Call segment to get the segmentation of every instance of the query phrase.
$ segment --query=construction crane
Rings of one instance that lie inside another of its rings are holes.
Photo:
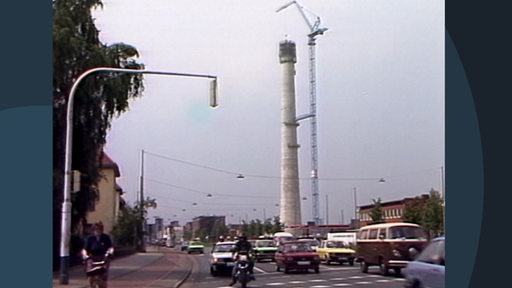
[[[301,15],[304,19],[310,30],[308,35],[309,57],[309,81],[310,103],[310,110],[309,114],[298,116],[296,120],[298,121],[310,118],[311,130],[311,179],[312,207],[313,221],[314,219],[315,224],[322,224],[321,221],[319,207],[319,194],[318,171],[318,155],[317,132],[316,107],[316,58],[315,54],[316,38],[319,35],[323,35],[327,28],[320,28],[321,19],[310,11],[306,11],[316,19],[312,22],[305,13],[306,9],[296,1],[292,1],[276,10],[276,13],[281,11],[293,5],[297,7]]]

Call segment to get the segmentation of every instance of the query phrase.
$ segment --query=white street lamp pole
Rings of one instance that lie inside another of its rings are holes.
[[[443,231],[446,231],[446,227],[445,212],[446,207],[445,206],[445,186],[444,167],[445,166],[441,166],[441,196],[443,201],[442,205],[443,213]]]
[[[355,187],[353,188],[354,202],[354,222],[356,226],[356,228],[359,228],[359,222],[357,210],[357,188]]]
[[[71,210],[72,206],[70,197],[71,195],[71,185],[72,167],[71,163],[72,153],[72,141],[73,111],[74,95],[80,82],[88,75],[97,72],[113,72],[122,73],[145,74],[150,74],[174,76],[193,77],[209,78],[212,79],[210,90],[210,106],[214,107],[218,106],[217,97],[217,76],[196,74],[180,73],[160,71],[140,70],[109,67],[98,67],[87,70],[78,76],[71,88],[68,99],[67,108],[65,155],[64,180],[64,191],[62,207],[61,224],[60,259],[60,284],[69,284],[69,266],[70,262],[69,253],[69,247],[71,228]]]

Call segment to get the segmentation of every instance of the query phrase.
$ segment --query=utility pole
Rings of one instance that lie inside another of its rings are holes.
[[[309,81],[310,103],[310,112],[309,114],[297,117],[297,121],[309,118],[311,120],[310,124],[311,138],[311,179],[312,207],[313,219],[316,224],[321,224],[319,204],[319,194],[318,171],[318,155],[317,132],[316,107],[316,58],[315,54],[316,36],[321,35],[328,29],[326,28],[319,28],[320,24],[320,18],[315,15],[315,22],[313,23],[309,20],[305,13],[305,8],[296,1],[292,1],[276,10],[277,13],[292,5],[295,4],[310,30],[308,35],[309,57]],[[314,15],[313,13],[309,12],[309,13]]]
[[[145,231],[145,217],[144,213],[145,209],[144,200],[144,151],[142,148],[141,153],[141,160],[140,181],[140,188],[139,192],[140,200],[139,204],[140,208],[140,233],[138,241],[140,241],[138,247],[137,247],[139,252],[146,252],[145,247],[145,241],[144,237]]]
[[[357,211],[357,191],[356,187],[353,188],[354,196],[354,221],[356,225],[356,228],[359,228],[358,218]]]

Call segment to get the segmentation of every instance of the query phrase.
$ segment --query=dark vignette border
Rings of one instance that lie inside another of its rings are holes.
[[[509,191],[510,142],[510,130],[510,89],[511,46],[508,27],[512,26],[506,1],[446,0],[446,8],[447,45],[452,41],[456,54],[447,53],[446,89],[447,149],[446,180],[447,200],[447,246],[448,252],[447,287],[459,287],[461,279],[471,280],[470,287],[483,287],[491,280],[495,283],[507,283],[509,279],[508,273],[508,259],[512,259],[508,243],[501,241],[504,231],[503,227],[508,227],[507,217],[512,195]],[[51,250],[44,247],[51,247],[51,138],[51,1],[30,1],[30,9],[24,1],[8,1],[3,4],[4,16],[0,18],[4,41],[1,49],[4,67],[1,71],[3,82],[0,100],[0,130],[2,134],[0,145],[1,156],[0,174],[3,181],[2,190],[4,204],[0,214],[5,221],[4,231],[9,232],[9,236],[1,238],[0,245],[17,249],[4,249],[3,256],[11,261],[9,266],[4,268],[2,283],[14,287],[41,287],[41,283],[51,283]],[[484,168],[484,209],[483,214],[465,208],[465,193],[471,190],[462,183],[475,177],[483,178],[476,170],[468,174],[469,165],[454,152],[467,146],[474,146],[480,143],[468,143],[456,138],[464,128],[477,130],[481,136],[481,152]],[[454,100],[465,84],[457,81],[457,64],[451,60],[459,55],[474,100],[478,126],[468,128],[460,114],[460,107],[463,103]],[[475,240],[467,231],[480,230],[478,251],[465,250],[458,240],[468,239]],[[471,275],[466,275],[462,266],[469,255],[475,255],[475,260]],[[482,228],[476,219],[469,216],[483,216]],[[31,277],[19,277],[20,268]]]
[[[3,204],[0,213],[4,231],[0,240],[0,246],[4,247],[1,258],[5,261],[2,267],[2,287],[51,287],[52,236],[51,199],[52,195],[51,184],[51,151],[52,111],[51,104],[52,66],[51,1],[9,1],[2,4],[3,15],[0,19],[0,25],[2,33],[2,42],[0,46],[2,58],[1,78],[2,88],[0,94],[0,178],[3,182],[0,189]]]
[[[469,256],[475,255],[469,287],[483,287],[498,283],[506,283],[510,281],[509,270],[512,253],[507,241],[502,241],[505,229],[509,226],[508,213],[512,195],[510,191],[510,150],[512,146],[510,138],[511,108],[510,102],[512,80],[510,71],[512,50],[510,32],[511,22],[509,5],[505,2],[494,0],[485,2],[473,0],[446,0],[446,28],[452,40],[463,67],[475,106],[481,141],[481,152],[483,163],[483,184],[484,188],[482,221],[481,227],[469,217],[480,212],[467,207],[467,195],[475,190],[463,184],[471,181],[475,174],[469,173],[471,163],[462,158],[452,157],[460,155],[456,149],[464,149],[471,144],[456,138],[459,132],[469,128],[459,117],[461,103],[454,101],[456,94],[460,93],[453,80],[457,79],[456,69],[447,65],[447,111],[447,154],[446,184],[448,193],[456,194],[447,196],[448,208],[447,223],[447,256],[447,287],[460,287],[460,279],[467,279],[462,270]],[[465,250],[464,239],[472,239],[471,231],[481,229],[478,241],[478,251]],[[456,123],[460,125],[449,125]]]

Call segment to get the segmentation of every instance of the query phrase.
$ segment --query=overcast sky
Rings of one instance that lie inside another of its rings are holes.
[[[235,0],[201,0],[189,1],[167,0],[103,0],[104,8],[93,12],[102,43],[122,42],[135,46],[141,54],[139,60],[150,70],[217,75],[219,83],[219,108],[209,109],[209,83],[208,79],[145,75],[145,95],[131,103],[131,109],[115,120],[108,135],[106,151],[119,166],[121,173],[118,183],[126,193],[124,197],[132,204],[138,197],[142,148],[146,151],[144,158],[144,195],[158,200],[158,208],[149,212],[149,223],[156,216],[183,223],[201,215],[225,215],[228,223],[279,215],[280,190],[281,68],[278,58],[279,41],[292,40],[297,44],[296,83],[297,115],[308,114],[310,105],[308,79],[309,65],[307,39],[309,28],[294,4],[276,14],[276,9],[290,1],[284,0],[245,1]],[[370,204],[373,199],[394,200],[426,194],[432,188],[440,191],[444,164],[444,1],[408,0],[301,0],[301,4],[312,22],[318,15],[327,32],[317,37],[316,58],[319,188],[320,216],[330,224],[348,223],[354,212],[354,188],[356,188],[358,205]],[[310,128],[309,120],[303,120],[298,128],[300,183],[302,223],[312,219]],[[238,172],[247,176],[242,181],[236,178]],[[387,180],[384,184],[375,180],[382,177]]]

